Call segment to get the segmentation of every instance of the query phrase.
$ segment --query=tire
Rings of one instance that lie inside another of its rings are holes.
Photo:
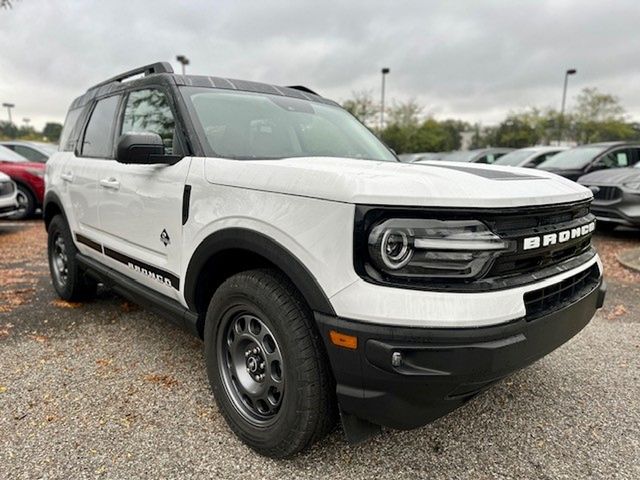
[[[48,260],[53,286],[60,298],[69,301],[85,300],[95,295],[97,283],[83,272],[78,263],[76,257],[78,252],[73,241],[68,225],[62,215],[56,215],[50,223],[48,230]]]
[[[273,458],[284,458],[292,456],[324,437],[335,426],[337,415],[334,381],[330,372],[326,352],[313,322],[312,313],[292,283],[276,270],[259,269],[238,273],[227,279],[214,294],[207,311],[204,335],[207,372],[217,405],[230,427],[241,440],[258,453]],[[253,388],[251,397],[246,393]]]
[[[18,183],[17,188],[18,191],[17,194],[19,206],[18,211],[14,214],[10,216],[11,219],[16,220],[22,220],[30,218],[34,215],[36,208],[36,201],[34,196],[28,188]]]

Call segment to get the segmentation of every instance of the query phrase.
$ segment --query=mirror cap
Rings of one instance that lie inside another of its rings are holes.
[[[137,133],[126,133],[121,135],[117,145],[116,158],[118,162],[128,164],[144,164],[163,163],[160,157],[164,156],[164,145],[162,139],[158,134],[149,132],[141,132]]]

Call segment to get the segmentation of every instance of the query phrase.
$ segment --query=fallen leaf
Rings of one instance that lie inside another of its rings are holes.
[[[82,306],[82,303],[76,302],[69,302],[65,300],[61,299],[56,299],[51,302],[55,307],[62,308],[74,309],[79,307]]]

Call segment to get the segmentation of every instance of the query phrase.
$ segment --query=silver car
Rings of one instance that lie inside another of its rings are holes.
[[[535,147],[531,147],[519,149],[511,152],[497,159],[494,163],[496,165],[520,167],[536,168],[541,163],[545,161],[560,152],[568,149],[568,147],[558,146],[537,146]]]

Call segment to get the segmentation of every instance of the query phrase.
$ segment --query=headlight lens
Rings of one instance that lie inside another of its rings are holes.
[[[623,184],[624,187],[631,190],[640,192],[640,181],[631,181],[633,182],[628,182]]]
[[[450,278],[471,279],[479,277],[488,269],[499,252],[509,248],[509,243],[496,235],[483,223],[475,220],[462,220],[450,221],[431,219],[388,219],[373,226],[368,235],[368,251],[372,267],[385,276],[409,279],[446,279]]]

